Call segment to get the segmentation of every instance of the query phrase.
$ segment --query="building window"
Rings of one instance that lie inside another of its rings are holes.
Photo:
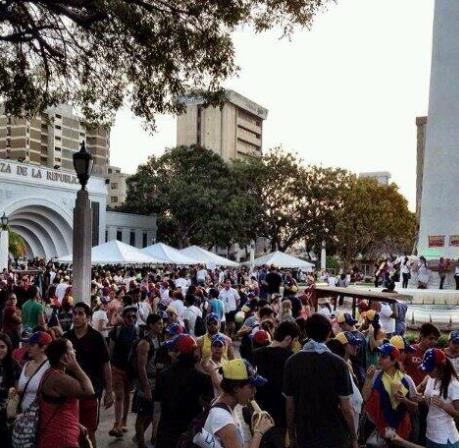
[[[145,231],[143,234],[142,248],[143,246],[143,248],[147,247],[148,243],[148,235]]]
[[[60,130],[61,130],[61,126],[59,125],[55,125],[55,129]]]
[[[111,196],[111,202],[114,203],[118,203],[118,197],[116,196]]]
[[[118,188],[118,184],[116,183],[112,183],[111,185],[111,189],[114,190],[116,190]]]
[[[118,241],[122,241],[122,231],[118,230],[116,234],[116,238]]]
[[[63,117],[61,115],[57,114],[54,116],[58,119],[61,119]]]
[[[61,151],[61,147],[55,147],[56,152],[57,151]]]
[[[55,140],[57,141],[61,141],[61,137],[59,136],[55,136]]]
[[[105,242],[108,242],[108,230],[105,230]]]
[[[135,236],[135,231],[131,231],[130,234],[130,243],[128,243],[132,246],[135,246],[136,240]]]
[[[7,136],[11,136],[11,128],[9,127],[7,127]]]

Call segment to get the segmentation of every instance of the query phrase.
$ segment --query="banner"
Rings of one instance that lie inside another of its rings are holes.
[[[428,246],[429,248],[436,247],[444,247],[445,245],[445,236],[443,235],[432,235],[428,237]]]
[[[450,235],[449,240],[449,246],[452,247],[459,247],[459,235]]]

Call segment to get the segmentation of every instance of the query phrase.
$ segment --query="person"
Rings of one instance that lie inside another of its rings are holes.
[[[213,396],[213,389],[210,377],[196,368],[195,364],[197,359],[198,348],[195,340],[192,336],[183,334],[165,342],[175,360],[169,367],[161,371],[157,378],[156,393],[154,399],[160,406],[160,418],[158,427],[156,448],[168,448],[175,447],[180,436],[187,428],[191,421],[202,412],[204,403],[209,403]]]
[[[405,256],[402,263],[401,264],[400,271],[402,275],[402,288],[405,289],[408,287],[408,284],[411,277],[411,267],[409,261],[409,257]]]
[[[324,316],[315,312],[306,322],[306,333],[310,339],[300,352],[294,354],[285,362],[283,392],[286,398],[286,412],[288,431],[291,445],[295,447],[322,448],[343,448],[347,447],[358,448],[357,434],[355,430],[354,413],[351,406],[352,386],[347,365],[342,359],[335,355],[326,347],[325,342],[329,339],[332,332],[331,322]]]
[[[447,357],[451,363],[457,375],[459,375],[459,330],[453,330],[450,334],[448,340],[448,345],[444,351]]]
[[[42,377],[49,367],[49,363],[45,353],[47,346],[52,342],[52,338],[48,333],[41,331],[37,331],[27,339],[23,340],[23,342],[27,348],[27,353],[30,360],[24,364],[21,373],[18,384],[18,391],[21,398],[19,407],[21,412],[27,410],[34,400],[36,396]]]
[[[212,337],[217,334],[219,334],[223,336],[226,342],[224,350],[223,357],[225,360],[234,358],[234,354],[232,341],[230,338],[219,331],[220,327],[220,322],[217,315],[213,313],[209,313],[206,318],[206,328],[207,330],[206,334],[198,338],[197,341],[198,349],[200,353],[200,357],[205,363],[211,356],[211,347]]]
[[[426,259],[423,255],[419,258],[418,267],[418,289],[427,289],[427,286],[429,281],[429,277],[430,277]]]
[[[455,267],[454,276],[456,286],[456,290],[459,290],[459,258]]]
[[[294,277],[293,279],[292,273],[291,271],[287,271],[285,275],[284,284],[284,297],[289,297],[295,295],[298,291],[298,286],[297,282]]]
[[[113,328],[109,334],[109,338],[110,342],[109,349],[112,368],[113,386],[115,397],[115,419],[113,428],[109,431],[109,435],[119,438],[127,431],[126,421],[129,409],[130,397],[130,382],[126,372],[129,362],[129,354],[132,346],[135,342],[137,338],[137,333],[135,325],[137,314],[137,310],[135,306],[126,306],[122,312],[123,323]]]
[[[152,312],[152,308],[147,299],[147,291],[143,290],[140,294],[140,299],[137,304],[137,316],[136,327],[140,330],[140,334],[144,334],[143,333],[147,326],[146,322],[148,317]]]
[[[24,330],[31,332],[35,327],[39,326],[43,327],[45,324],[44,308],[42,304],[38,289],[36,286],[31,286],[28,291],[28,295],[29,299],[22,305],[22,321]]]
[[[12,293],[9,295],[2,313],[2,331],[8,335],[14,348],[18,348],[20,341],[20,335],[22,320],[20,313],[16,306],[17,302],[16,294]]]
[[[10,338],[4,333],[0,333],[0,439],[4,448],[11,448],[11,437],[8,425],[6,408],[10,388],[16,389],[21,370],[19,366],[12,357],[12,353],[13,347]]]
[[[91,324],[93,328],[101,334],[106,341],[107,341],[109,332],[112,328],[109,324],[108,316],[106,310],[106,303],[100,299],[96,303],[92,315]]]
[[[406,330],[406,317],[408,309],[407,303],[403,301],[397,301],[395,304],[395,334],[404,337]]]
[[[77,362],[76,355],[71,342],[66,339],[59,339],[50,343],[46,350],[46,354],[49,360],[50,368],[46,373],[41,384],[39,398],[40,416],[38,432],[38,441],[37,448],[75,448],[80,446],[82,427],[79,422],[78,400],[90,398],[95,394],[91,381]]]
[[[219,298],[223,301],[225,308],[225,312],[226,330],[230,336],[234,334],[235,328],[235,322],[234,317],[240,302],[240,298],[239,294],[236,289],[231,287],[231,280],[227,279],[224,284],[224,288],[220,291]]]
[[[95,434],[98,427],[100,402],[105,388],[104,401],[104,407],[107,409],[112,406],[114,401],[112,383],[112,376],[109,353],[105,339],[100,333],[89,325],[91,318],[91,308],[85,303],[79,302],[74,306],[73,321],[73,329],[65,333],[64,337],[70,341],[76,354],[76,358],[83,371],[90,379],[95,392],[94,396],[79,400],[79,422],[87,429],[89,437],[94,447],[96,447],[96,441]]]
[[[436,348],[426,350],[420,368],[429,375],[425,379],[423,401],[428,405],[427,426],[426,434],[427,444],[427,448],[459,448],[459,433],[457,429],[455,421],[459,416],[459,381],[455,371],[450,361],[447,357],[444,352]]]
[[[392,306],[388,302],[380,301],[380,309],[379,313],[380,317],[380,321],[382,328],[385,333],[387,338],[389,338],[395,334],[396,326],[396,315]]]
[[[197,284],[201,286],[205,286],[207,280],[208,274],[207,268],[206,270],[205,267],[206,266],[200,265],[198,270],[196,273],[196,278]]]
[[[274,335],[274,340],[266,347],[259,348],[253,351],[253,363],[260,375],[267,379],[267,384],[256,391],[256,399],[261,408],[269,413],[274,420],[275,426],[268,431],[263,438],[261,446],[264,448],[284,448],[287,430],[286,416],[285,411],[285,398],[282,393],[283,380],[284,376],[284,367],[287,360],[293,353],[292,348],[299,336],[299,329],[296,323],[287,321],[281,323],[276,329]]]
[[[389,343],[394,346],[399,350],[400,354],[400,358],[399,363],[400,367],[404,372],[404,364],[407,356],[411,353],[415,353],[416,349],[412,347],[408,340],[399,335],[395,335],[390,338]]]
[[[280,292],[280,287],[282,283],[282,277],[277,271],[276,267],[273,264],[270,268],[269,272],[266,276],[267,291],[268,297],[269,298],[274,294],[279,294]]]
[[[172,295],[173,299],[170,304],[169,307],[171,307],[175,309],[177,314],[177,317],[179,321],[183,321],[183,317],[185,309],[185,306],[182,292],[179,290],[175,290]]]
[[[210,446],[218,448],[242,448],[245,446],[243,433],[240,421],[235,411],[236,405],[247,405],[253,398],[256,388],[266,384],[266,380],[255,372],[252,366],[246,360],[240,359],[234,359],[226,363],[221,370],[223,379],[221,385],[223,393],[212,406],[210,410],[204,425],[203,431]],[[273,423],[271,419],[268,415],[264,414],[254,419],[253,432],[253,437],[249,447],[252,448],[257,448],[261,447],[262,437],[273,427]]]
[[[145,448],[145,432],[149,425],[152,421],[154,413],[154,403],[153,398],[156,388],[156,377],[157,373],[156,362],[156,355],[161,345],[161,339],[163,328],[163,322],[161,316],[157,314],[151,314],[147,317],[146,324],[146,332],[143,337],[138,343],[136,347],[136,357],[138,376],[135,382],[135,392],[132,405],[132,409],[137,415],[135,426],[137,443],[139,448]],[[153,440],[155,435],[153,433]]]
[[[195,336],[195,330],[196,322],[198,318],[202,319],[202,311],[195,305],[196,301],[196,297],[192,294],[187,294],[185,297],[185,310],[183,314],[183,318],[186,332],[194,336]]]
[[[384,332],[381,328],[379,321],[380,318],[378,313],[375,310],[371,309],[366,313],[364,325],[368,328],[368,333],[365,337],[366,343],[366,356],[367,366],[373,365],[377,365],[379,361],[377,348],[385,342],[386,336]]]
[[[284,321],[294,322],[295,318],[293,317],[292,308],[292,303],[290,299],[284,299],[281,303],[281,309],[279,317],[280,322],[286,322]]]
[[[227,341],[221,334],[217,334],[212,337],[211,344],[211,357],[206,361],[201,360],[201,366],[206,373],[208,373],[211,378],[214,390],[214,397],[216,398],[220,395],[221,391],[220,385],[222,378],[218,371],[225,361],[223,355],[225,352]]]
[[[448,270],[449,270],[449,261],[444,259],[445,258],[441,257],[440,258],[438,266],[438,273],[440,278],[440,282],[439,289],[444,289],[444,284]]]

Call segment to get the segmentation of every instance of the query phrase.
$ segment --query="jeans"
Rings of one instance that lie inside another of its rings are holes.
[[[403,277],[402,284],[402,288],[406,288],[408,287],[409,277],[410,279],[410,274],[408,273],[403,273],[402,276]]]
[[[449,442],[445,444],[442,444],[430,441],[431,440],[427,439],[427,443],[426,447],[429,448],[459,448],[459,442],[457,442],[453,443]]]
[[[446,276],[445,274],[440,274],[440,284],[439,289],[444,289],[444,284]]]

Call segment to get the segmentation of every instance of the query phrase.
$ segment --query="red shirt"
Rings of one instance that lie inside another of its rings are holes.
[[[407,354],[404,364],[405,371],[414,381],[417,387],[424,379],[427,375],[427,373],[423,371],[419,368],[423,360],[424,355],[426,350],[422,350],[419,346],[419,344],[412,345],[416,350],[416,352]]]

